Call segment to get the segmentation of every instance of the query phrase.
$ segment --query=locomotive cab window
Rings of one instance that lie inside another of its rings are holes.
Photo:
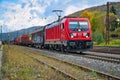
[[[69,22],[69,24],[70,30],[75,31],[87,31],[88,29],[88,22],[86,21],[72,21],[74,22]]]

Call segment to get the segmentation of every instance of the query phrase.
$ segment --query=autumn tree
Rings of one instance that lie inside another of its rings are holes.
[[[87,10],[84,10],[80,15],[80,17],[88,18],[90,20],[93,16],[93,14]]]

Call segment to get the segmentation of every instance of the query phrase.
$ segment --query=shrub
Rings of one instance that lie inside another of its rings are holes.
[[[94,41],[98,44],[99,44],[105,41],[104,40],[104,39],[102,34],[97,32],[93,32],[93,41]]]

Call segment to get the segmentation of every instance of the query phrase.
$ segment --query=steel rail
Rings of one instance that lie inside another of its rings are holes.
[[[92,59],[99,60],[107,62],[115,63],[120,64],[120,60],[118,60],[114,58],[111,57],[111,58],[101,56],[95,55],[97,56],[93,55],[82,55],[81,57],[89,58]]]
[[[90,49],[90,51],[99,52],[101,52],[113,54],[120,54],[120,46],[93,46],[93,49]]]

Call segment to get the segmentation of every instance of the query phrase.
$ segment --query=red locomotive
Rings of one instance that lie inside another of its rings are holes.
[[[81,51],[86,50],[92,48],[93,44],[92,46],[92,37],[91,26],[89,20],[86,18],[65,18],[59,21],[60,22],[55,22],[47,25],[45,26],[40,30],[38,30],[42,33],[38,36],[40,36],[39,40],[42,41],[39,43],[43,45],[40,45],[45,48],[56,49],[56,50],[60,49],[62,51],[73,51],[77,52],[75,51],[83,52]],[[35,31],[32,35],[32,40],[36,40],[33,38],[38,37],[33,34],[37,33],[36,34],[39,32],[36,33]]]

